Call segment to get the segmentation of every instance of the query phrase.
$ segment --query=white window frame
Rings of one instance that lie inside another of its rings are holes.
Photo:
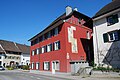
[[[53,51],[51,49],[51,47],[52,43],[51,43],[47,45],[47,52]]]
[[[49,70],[49,61],[45,61],[44,64],[44,70]]]
[[[54,50],[59,50],[59,45],[61,44],[58,44],[59,40],[55,42],[54,43]]]
[[[113,31],[113,32],[108,33],[109,37],[109,41],[113,41],[117,40],[119,40],[115,38],[115,34],[116,32],[118,38],[118,34],[117,31]],[[112,34],[113,38],[112,36],[113,40],[111,40],[111,39],[110,34]]]
[[[35,50],[32,50],[32,56],[35,55]]]
[[[53,69],[58,70],[60,70],[60,61],[58,60],[56,60],[51,62],[54,62]],[[57,64],[57,62],[58,62],[58,63]]]
[[[90,33],[91,32],[87,31],[87,39],[90,39]]]
[[[45,46],[42,46],[41,49],[41,53],[45,53]]]
[[[31,67],[31,69],[34,69],[34,62],[32,62]]]
[[[39,54],[39,48],[35,49],[37,50],[36,53],[37,54]]]
[[[39,70],[39,62],[36,62],[36,69]]]

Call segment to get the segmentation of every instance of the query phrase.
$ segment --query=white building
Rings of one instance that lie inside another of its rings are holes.
[[[29,65],[30,63],[30,47],[26,45],[17,44],[16,42],[16,44],[20,50],[21,52],[21,62],[20,60],[21,63],[19,64],[24,65]]]
[[[99,66],[107,67],[108,65],[114,68],[120,68],[120,0],[113,0],[112,2],[108,4],[99,11],[96,14],[93,18],[93,35],[94,51],[94,59],[95,65],[96,63],[98,67]]]
[[[30,61],[30,47],[26,45],[20,44],[13,42],[4,40],[0,40],[0,65],[5,67],[8,66],[17,65],[15,66],[20,65],[29,65]]]

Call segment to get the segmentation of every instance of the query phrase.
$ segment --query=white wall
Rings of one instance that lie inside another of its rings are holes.
[[[26,53],[22,53],[21,56],[21,65],[27,65],[27,62],[29,65],[30,61],[30,54]]]
[[[106,57],[104,57],[108,52],[108,51],[113,44],[116,43],[119,47],[120,49],[120,41],[114,42],[110,42],[104,43],[103,38],[103,34],[108,32],[120,29],[120,12],[118,12],[119,22],[110,26],[107,26],[107,24],[106,17],[102,18],[98,20],[94,20],[93,25],[94,26],[93,29],[93,36],[94,50],[94,60],[97,65],[98,65],[98,52],[99,54],[99,60],[100,64],[104,64],[102,63],[104,58]],[[120,60],[119,62],[120,59],[118,59],[118,62],[113,62],[114,64],[117,63],[115,64],[120,66]]]
[[[1,66],[3,66],[3,59],[4,57],[1,53],[0,58],[1,56],[0,62],[1,60]]]

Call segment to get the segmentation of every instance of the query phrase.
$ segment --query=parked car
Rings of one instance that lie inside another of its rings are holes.
[[[0,71],[4,70],[6,69],[2,66],[0,66]]]

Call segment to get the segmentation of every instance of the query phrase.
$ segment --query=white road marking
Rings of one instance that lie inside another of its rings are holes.
[[[36,78],[39,79],[41,78]]]
[[[33,77],[35,76],[31,76],[29,77]]]

